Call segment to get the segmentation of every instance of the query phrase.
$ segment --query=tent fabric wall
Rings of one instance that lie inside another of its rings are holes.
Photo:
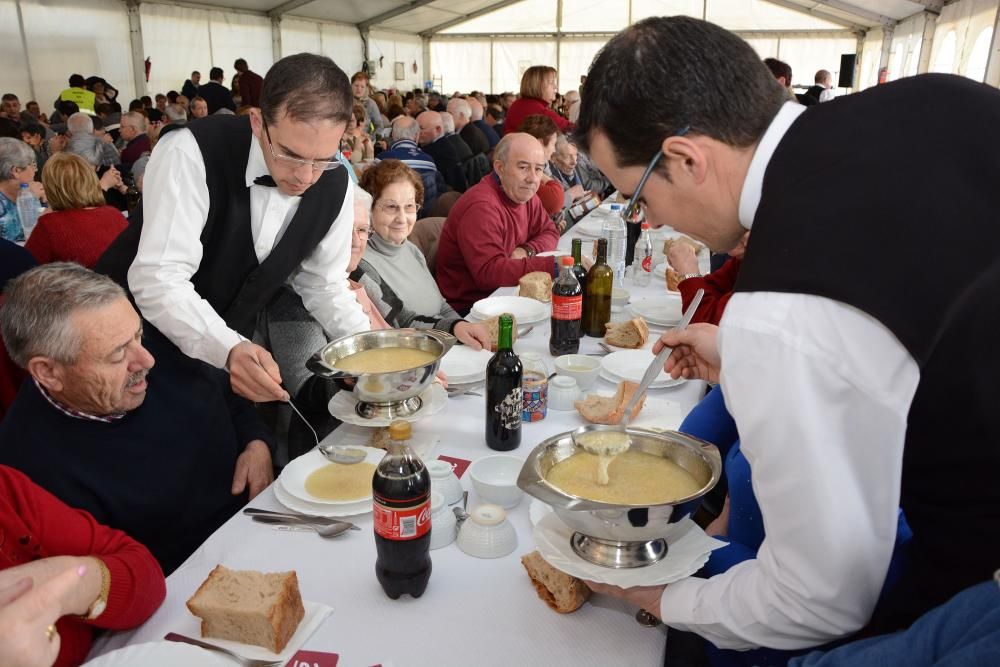
[[[887,80],[893,80],[917,74],[923,39],[923,35],[926,23],[926,15],[922,13],[901,22],[895,26],[891,43],[887,76]]]
[[[981,81],[985,72],[986,63],[977,61],[984,56],[988,56],[989,49],[975,49],[976,42],[983,39],[982,35],[988,30],[992,34],[998,11],[996,0],[961,0],[944,7],[936,25],[931,54],[931,71],[967,75],[971,75]],[[973,55],[977,55],[977,60],[973,61]]]
[[[828,38],[820,39],[805,37],[782,37],[779,41],[777,58],[788,63],[793,68],[793,86],[813,86],[815,73],[821,69],[831,71],[835,83],[838,79],[841,54],[855,53],[857,49],[857,40],[853,38]]]
[[[15,2],[11,0],[0,0],[0,60],[4,65],[0,70],[0,91],[13,93],[17,95],[23,104],[34,98],[31,81],[29,75],[28,66],[23,47]]]
[[[435,80],[435,86],[445,91],[464,90],[494,91],[491,81],[491,57],[492,43],[478,39],[443,39],[431,41],[431,58],[433,75],[440,78],[440,86]]]
[[[522,1],[490,13],[464,22],[456,26],[444,30],[441,34],[456,33],[481,33],[490,34],[532,32],[554,32],[556,28],[556,14],[557,4],[555,0],[522,0]]]
[[[319,23],[314,21],[294,19],[285,17],[280,23],[282,56],[304,52],[321,54],[331,58],[349,77],[362,68],[362,43],[360,35],[355,27],[342,24],[328,23]]]
[[[593,60],[606,42],[605,40],[571,39],[563,39],[559,51],[558,73],[559,77],[558,90],[564,93],[569,91],[578,89],[580,85],[580,77],[588,72]]]
[[[550,39],[507,39],[493,42],[493,92],[510,91],[519,92],[522,74],[529,66],[542,65],[556,66],[556,43]]]
[[[877,85],[882,43],[884,39],[884,32],[880,27],[868,31],[863,42],[860,73],[856,85],[856,90],[862,90]]]
[[[422,89],[424,84],[423,67],[423,45],[422,38],[416,35],[397,32],[371,30],[369,37],[369,59],[376,62],[375,70],[371,72],[373,85],[382,89],[393,88],[404,90],[418,88]],[[403,64],[403,80],[395,79],[395,64],[398,62]],[[416,62],[416,71],[412,68]]]

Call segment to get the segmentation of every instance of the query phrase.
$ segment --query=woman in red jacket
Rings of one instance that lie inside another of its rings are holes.
[[[729,251],[729,258],[719,269],[704,276],[699,275],[698,262],[693,247],[685,243],[673,243],[667,256],[668,264],[684,277],[678,285],[682,300],[682,306],[685,311],[699,288],[706,290],[702,301],[692,320],[692,324],[702,322],[718,325],[728,302],[732,295],[746,247],[750,232],[746,231],[736,247]]]
[[[127,221],[117,209],[107,205],[95,169],[82,158],[67,152],[60,152],[48,159],[43,170],[42,180],[52,211],[40,217],[25,246],[40,264],[59,261],[72,261],[91,269],[109,245],[127,226]]]
[[[535,114],[527,117],[521,124],[519,131],[533,136],[542,144],[546,166],[548,165],[555,150],[557,135],[559,131],[557,126],[547,115]],[[550,217],[554,217],[561,213],[565,205],[565,192],[560,181],[552,178],[547,174],[543,173],[537,195],[543,206]]]
[[[576,127],[550,107],[552,103],[556,98],[557,92],[557,70],[547,66],[532,66],[525,71],[522,77],[519,98],[513,102],[508,111],[504,124],[504,134],[519,131],[522,122],[530,115],[541,114],[548,116],[554,121],[561,132],[570,132]]]
[[[0,465],[0,665],[80,665],[86,658],[96,629],[125,630],[141,625],[159,606],[165,597],[165,580],[157,562],[146,548],[120,531],[98,524],[89,513],[71,508],[12,468]]]

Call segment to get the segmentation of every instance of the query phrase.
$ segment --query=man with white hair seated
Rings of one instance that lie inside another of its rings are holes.
[[[417,143],[420,133],[420,126],[416,120],[407,116],[399,116],[392,120],[390,138],[391,143],[389,149],[379,154],[379,160],[386,160],[393,159],[401,161],[420,175],[424,186],[424,210],[428,210],[439,194],[449,189],[433,158],[419,148]]]
[[[147,133],[147,125],[146,118],[138,112],[129,112],[121,117],[120,136],[127,143],[121,154],[121,163],[127,167],[131,166],[135,161],[145,153],[151,152],[153,146]]]
[[[178,102],[167,105],[164,111],[167,120],[167,124],[180,125],[186,124],[187,120],[187,113],[185,108]]]
[[[446,111],[440,113],[442,127],[444,134],[444,140],[448,142],[453,148],[461,164],[464,164],[473,158],[476,153],[471,148],[456,132],[456,127],[453,115]],[[470,181],[469,186],[474,185]]]
[[[99,151],[96,165],[100,167],[108,167],[120,163],[120,157],[118,151],[110,141],[103,141],[94,134],[94,125],[91,116],[83,112],[76,112],[67,119],[66,126],[71,142],[74,137],[88,135],[95,138],[100,145],[94,151]],[[83,146],[89,146],[91,142],[83,141],[78,141],[77,146],[80,151],[86,150]],[[78,152],[83,157],[89,161],[93,162],[88,155]]]
[[[100,185],[108,205],[114,206],[120,210],[127,210],[127,201],[124,196],[127,189],[122,180],[120,172],[114,165],[106,165],[102,163],[107,159],[105,146],[112,146],[98,138],[93,134],[77,133],[70,138],[65,150],[82,158],[95,168],[100,178]]]
[[[561,182],[565,190],[570,193],[574,199],[583,195],[585,191],[593,192],[599,196],[610,187],[608,180],[584,154],[580,154],[576,146],[566,135],[557,134],[556,147],[550,161],[550,170],[552,177]]]
[[[478,127],[472,123],[472,109],[469,101],[456,97],[448,102],[447,108],[454,120],[456,130],[463,140],[469,147],[473,154],[488,154],[491,149],[489,142],[486,137]]]
[[[443,124],[443,118],[441,113],[436,111],[424,111],[417,116],[416,120],[420,128],[418,142],[425,153],[431,156],[446,182],[450,187],[460,192],[464,192],[469,186],[461,160],[454,147],[446,137]]]
[[[480,130],[486,138],[489,144],[489,151],[491,152],[499,141],[500,137],[486,121],[484,118],[485,106],[481,101],[474,97],[469,97],[467,100],[471,110],[470,122]]]
[[[13,361],[30,374],[0,426],[0,462],[20,470],[68,505],[90,512],[99,522],[124,531],[147,546],[168,574],[178,566],[216,529],[272,481],[271,439],[250,402],[233,394],[226,373],[183,354],[160,333],[142,321],[121,287],[107,277],[71,263],[50,263],[28,271],[7,283],[0,319],[4,342]]]

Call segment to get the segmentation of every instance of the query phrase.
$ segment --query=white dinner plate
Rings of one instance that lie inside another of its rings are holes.
[[[306,479],[314,472],[328,465],[342,465],[330,463],[316,448],[290,461],[282,471],[279,477],[284,489],[297,498],[304,501],[326,505],[344,505],[355,504],[362,501],[370,502],[372,497],[369,489],[366,495],[346,501],[337,501],[327,500],[313,496],[305,488]],[[366,455],[365,462],[377,465],[386,454],[385,450],[368,447],[353,446],[352,449],[362,449]]]
[[[646,370],[656,357],[650,350],[622,350],[607,355],[601,359],[602,375],[605,379],[616,383],[625,380],[640,383]],[[684,382],[683,378],[675,379],[661,370],[650,386],[651,390],[678,385]]]
[[[180,665],[196,665],[200,667],[231,667],[234,663],[223,655],[187,644],[167,641],[152,642],[130,645],[105,654],[85,663],[85,667],[135,667],[140,665],[144,667],[176,667]]]
[[[515,317],[519,326],[538,323],[549,317],[551,310],[550,304],[543,303],[531,298],[516,296],[493,296],[476,302],[472,307],[471,314],[480,319],[487,319],[505,313],[510,313]]]
[[[464,345],[456,345],[441,359],[440,370],[446,374],[449,384],[465,384],[483,380],[486,375],[486,367],[492,356],[491,351],[484,349],[475,351]]]
[[[372,511],[372,500],[343,505],[335,505],[307,502],[295,497],[284,488],[279,477],[272,486],[276,500],[283,506],[297,513],[332,518],[344,518],[368,513]]]
[[[682,318],[682,303],[679,295],[668,294],[663,296],[647,297],[632,302],[627,306],[634,314],[641,317],[649,323],[662,326],[676,326]]]
[[[572,226],[572,230],[575,234],[592,238],[598,238],[602,235],[604,219],[604,214],[592,215]]]
[[[658,585],[669,584],[693,575],[707,562],[712,550],[723,547],[726,543],[711,538],[688,517],[670,527],[666,537],[669,548],[666,555],[658,562],[644,567],[618,569],[596,565],[584,560],[573,551],[571,544],[572,531],[554,512],[542,515],[533,529],[533,536],[540,555],[551,565],[562,572],[581,579],[623,587]]]
[[[440,412],[447,404],[447,392],[441,384],[434,382],[420,394],[422,402],[421,408],[409,416],[399,416],[391,418],[378,418],[366,419],[356,413],[357,398],[350,391],[338,391],[329,402],[328,407],[331,415],[346,423],[369,427],[388,427],[393,420],[401,419],[405,421],[414,422]]]

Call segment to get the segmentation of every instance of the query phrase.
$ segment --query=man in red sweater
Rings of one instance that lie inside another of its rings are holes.
[[[443,296],[459,313],[466,314],[474,302],[489,295],[499,287],[516,285],[522,276],[533,271],[556,272],[554,257],[535,257],[537,253],[554,250],[559,240],[559,233],[536,196],[546,162],[543,147],[534,137],[523,133],[513,133],[504,137],[495,149],[494,170],[464,194],[452,208],[442,230],[436,261],[436,279]]]

